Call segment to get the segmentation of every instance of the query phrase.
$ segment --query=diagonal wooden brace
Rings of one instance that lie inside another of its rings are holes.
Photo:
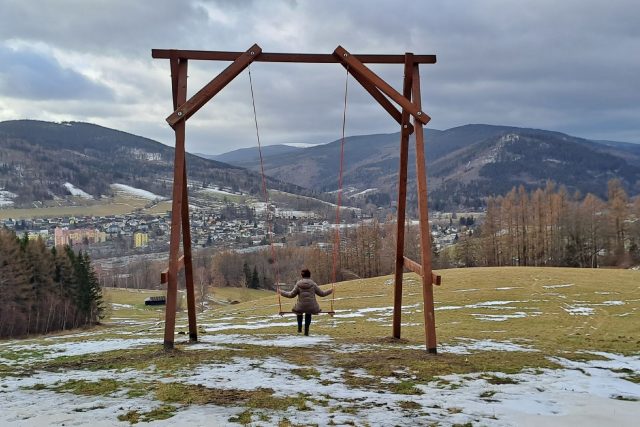
[[[161,272],[161,276],[160,283],[163,284],[167,283],[168,281],[169,270],[167,267],[167,269]],[[183,255],[178,258],[178,272],[185,268],[184,260],[184,255]]]
[[[359,74],[361,78],[369,82],[411,114],[415,119],[425,125],[430,121],[430,117],[408,99],[401,94],[373,72],[354,56],[352,55],[342,47],[338,45],[333,54],[344,64],[349,65],[349,72],[353,73],[355,72]]]
[[[194,114],[218,93],[247,67],[252,63],[263,50],[256,44],[250,48],[188,100],[177,108],[166,120],[172,128],[182,120],[186,120]]]
[[[346,63],[341,63],[350,73],[355,79],[391,116],[395,120],[402,125],[402,114],[377,87],[368,80],[363,77],[356,71],[349,69]],[[413,125],[409,123],[406,123],[409,134],[413,134]]]

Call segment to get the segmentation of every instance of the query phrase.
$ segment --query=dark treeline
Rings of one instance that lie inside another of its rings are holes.
[[[0,230],[0,294],[2,298],[0,302],[0,338],[69,329],[95,323],[102,317],[103,307],[101,290],[87,254],[73,252],[69,247],[48,249],[41,239],[31,240],[18,238],[13,231]]]
[[[591,194],[584,197],[578,193],[570,195],[564,187],[557,188],[552,182],[545,187],[528,193],[524,188],[512,189],[507,195],[488,199],[487,213],[480,233],[471,237],[462,235],[455,252],[458,265],[475,266],[498,266],[505,265],[590,267],[609,266],[629,267],[640,260],[640,198],[630,201],[619,180],[611,180],[608,184],[608,196],[606,202]]]

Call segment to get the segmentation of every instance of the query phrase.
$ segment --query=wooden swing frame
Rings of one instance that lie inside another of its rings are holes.
[[[197,342],[197,333],[187,181],[185,145],[185,122],[253,62],[318,63],[338,63],[345,67],[359,84],[385,109],[401,127],[399,176],[396,231],[397,239],[395,259],[394,300],[392,336],[399,339],[401,335],[401,321],[403,274],[405,268],[421,276],[423,294],[426,350],[433,355],[437,353],[433,292],[433,285],[440,285],[441,277],[433,273],[431,259],[431,240],[428,216],[427,185],[423,126],[430,122],[430,117],[422,111],[419,66],[423,64],[436,64],[436,55],[415,55],[409,52],[402,55],[353,55],[339,45],[332,54],[263,53],[259,45],[255,44],[244,52],[205,51],[152,49],[152,58],[170,60],[173,106],[173,111],[166,120],[175,132],[175,152],[169,260],[169,268],[161,273],[161,283],[167,283],[167,290],[164,338],[164,349],[169,350],[174,349],[178,273],[184,268],[186,281],[189,337],[190,342]],[[415,134],[417,189],[418,197],[421,251],[421,263],[407,258],[404,254],[409,138],[411,134]],[[189,60],[231,61],[230,65],[199,90],[195,95],[187,100],[187,73]],[[403,94],[399,92],[367,67],[366,63],[381,64],[404,64]],[[182,233],[183,255],[179,256]]]

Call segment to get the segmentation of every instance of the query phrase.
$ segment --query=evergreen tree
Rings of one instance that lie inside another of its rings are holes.
[[[250,287],[250,288],[254,289],[258,289],[260,286],[260,284],[258,272],[256,266],[254,266],[253,272],[251,276]]]
[[[0,294],[4,300],[2,302],[3,306],[0,312],[0,337],[4,337],[24,334],[26,332],[22,328],[28,316],[24,308],[24,293],[27,282],[27,275],[26,268],[24,264],[19,242],[14,233],[6,231],[0,230]]]
[[[252,278],[251,271],[246,261],[243,264],[243,273],[245,282],[245,286],[250,287],[251,287],[251,282]]]

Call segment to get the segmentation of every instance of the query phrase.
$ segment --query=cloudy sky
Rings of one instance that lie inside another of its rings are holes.
[[[422,66],[423,108],[433,119],[429,126],[440,130],[469,123],[501,124],[555,130],[589,138],[640,142],[640,0],[463,0],[406,1],[289,0],[147,0],[0,0],[0,121],[24,118],[57,121],[87,121],[144,136],[172,145],[173,132],[164,119],[172,112],[169,61],[151,59],[151,48],[243,51],[257,42],[265,52],[299,52],[330,53],[340,44],[353,53],[396,53],[437,54],[438,64]],[[339,138],[345,80],[345,70],[337,64],[279,64],[255,63],[252,68],[262,143],[321,143]],[[213,154],[256,145],[248,76],[246,71],[187,122],[187,150]],[[353,80],[349,80],[348,135],[397,131],[397,125]],[[229,63],[189,62],[189,95],[193,94]],[[403,66],[385,65],[371,67],[400,90]]]

